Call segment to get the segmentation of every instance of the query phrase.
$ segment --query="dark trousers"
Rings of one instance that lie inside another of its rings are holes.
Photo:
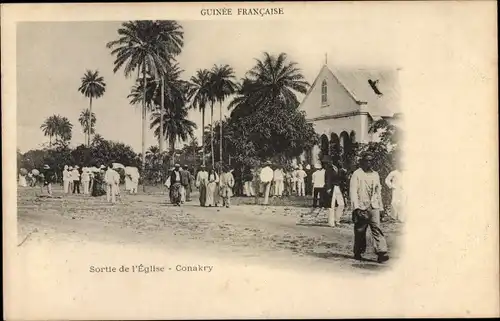
[[[380,226],[380,209],[371,209],[361,210],[358,209],[353,212],[354,230],[354,248],[353,250],[355,255],[360,255],[366,251],[367,242],[366,235],[368,226],[370,227],[374,249],[376,254],[383,254],[387,252],[387,245],[385,237]]]
[[[313,206],[314,208],[318,207],[318,203],[320,207],[323,207],[324,203],[323,198],[324,200],[324,188],[316,188],[316,186],[313,190]]]
[[[79,195],[80,193],[80,181],[73,181],[73,195],[76,191]]]

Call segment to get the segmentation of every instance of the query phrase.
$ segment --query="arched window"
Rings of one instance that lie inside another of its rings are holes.
[[[350,137],[351,143],[354,143],[352,144],[356,143],[356,134],[354,130],[352,132],[351,130]]]
[[[324,133],[320,138],[320,148],[323,156],[328,155],[329,153],[329,143],[328,138]]]
[[[326,80],[323,80],[321,87],[321,101],[322,105],[328,104],[327,103],[327,84]]]

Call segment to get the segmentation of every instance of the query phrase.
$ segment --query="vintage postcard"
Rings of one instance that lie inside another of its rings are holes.
[[[106,319],[437,317],[499,316],[497,35],[495,1],[391,2],[299,2],[68,4],[2,5],[2,137],[4,276],[5,320]]]

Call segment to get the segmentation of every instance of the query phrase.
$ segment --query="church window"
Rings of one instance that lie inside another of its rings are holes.
[[[325,79],[322,83],[321,88],[321,101],[322,105],[326,105],[327,103],[327,83]]]

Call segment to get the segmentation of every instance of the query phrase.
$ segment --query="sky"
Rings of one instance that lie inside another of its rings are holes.
[[[56,114],[67,117],[73,124],[73,136],[71,144],[75,146],[84,143],[84,134],[78,120],[80,112],[89,106],[89,100],[77,91],[86,69],[98,70],[107,84],[104,96],[93,101],[93,111],[97,117],[96,131],[105,138],[129,144],[137,153],[141,151],[141,121],[140,106],[131,106],[127,97],[134,82],[134,78],[126,78],[122,69],[113,74],[114,58],[106,47],[106,43],[117,38],[117,30],[122,22],[21,22],[17,28],[17,146],[22,153],[48,142],[48,137],[43,136],[40,126],[46,117]],[[184,71],[181,77],[187,81],[198,69],[210,68],[215,64],[229,64],[235,71],[237,79],[241,79],[263,52],[267,51],[273,54],[286,53],[291,61],[297,62],[307,80],[311,85],[327,58],[330,66],[361,66],[393,62],[398,56],[397,47],[391,46],[398,37],[397,28],[391,28],[386,24],[375,24],[370,29],[353,15],[350,19],[293,21],[278,20],[246,21],[177,21],[183,26],[185,45],[177,60]],[[191,110],[188,117],[199,125],[194,135],[201,141],[201,113]],[[157,144],[152,131],[148,129],[146,147]],[[230,97],[223,107],[224,117],[228,116],[227,106]],[[219,119],[218,105],[214,113],[214,121]],[[206,120],[210,117],[207,111]]]

